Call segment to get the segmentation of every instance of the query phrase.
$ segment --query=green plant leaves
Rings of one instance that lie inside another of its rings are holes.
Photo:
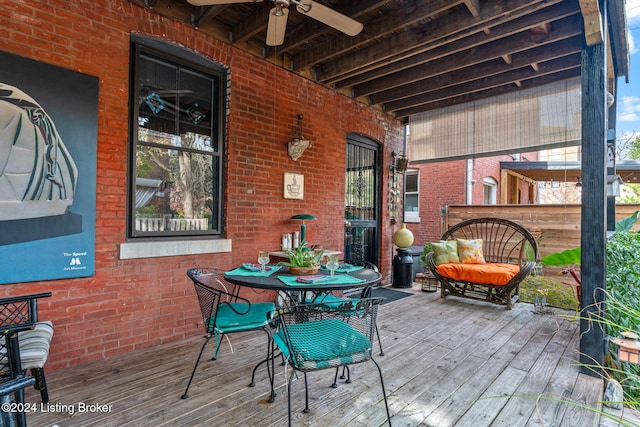
[[[617,222],[616,223],[616,232],[626,232],[630,231],[633,226],[636,222],[638,218],[640,211],[635,211],[631,216],[624,218]]]
[[[541,259],[542,263],[547,266],[560,266],[581,265],[581,248],[579,247],[559,252],[553,253],[546,256]]]

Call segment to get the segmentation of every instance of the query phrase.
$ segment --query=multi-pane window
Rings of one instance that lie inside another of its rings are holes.
[[[161,51],[134,43],[132,68],[131,171],[129,225],[130,237],[219,235],[222,231],[222,180],[224,81],[224,73],[221,67],[191,62],[174,53],[170,56]]]
[[[420,222],[419,209],[419,170],[407,170],[405,176],[404,210],[405,222]]]

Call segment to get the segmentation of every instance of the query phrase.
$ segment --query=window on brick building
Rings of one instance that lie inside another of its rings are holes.
[[[419,170],[410,169],[406,171],[405,178],[404,205],[404,222],[420,222],[419,209]]]
[[[497,204],[497,181],[490,177],[483,178],[484,197],[483,204]]]
[[[143,39],[138,42],[134,39],[132,44],[131,91],[129,219],[128,228],[131,237],[221,235],[222,231],[222,189],[224,140],[225,72],[222,67],[189,51],[162,42]]]

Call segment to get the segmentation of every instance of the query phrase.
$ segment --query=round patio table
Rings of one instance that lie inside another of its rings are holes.
[[[234,275],[229,272],[225,272],[224,277],[230,283],[255,289],[270,290],[280,293],[286,294],[290,301],[307,301],[305,294],[309,293],[318,294],[327,293],[332,291],[345,290],[357,288],[365,288],[373,286],[377,284],[381,281],[381,273],[372,269],[366,268],[344,273],[335,271],[336,281],[334,282],[330,280],[318,283],[303,283],[287,284],[278,277],[283,276],[286,280],[293,281],[297,276],[290,273],[286,267],[282,267],[278,270],[267,276],[261,275]],[[341,282],[337,277],[341,275],[347,275],[359,280],[357,283],[352,282],[346,283]],[[331,273],[321,270],[314,275],[329,275]]]

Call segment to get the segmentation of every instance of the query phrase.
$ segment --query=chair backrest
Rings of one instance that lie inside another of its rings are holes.
[[[273,336],[279,347],[285,349],[285,356],[296,369],[310,371],[348,364],[363,362],[371,358],[372,342],[377,316],[377,309],[384,298],[365,298],[353,300],[346,299],[340,304],[333,303],[329,304],[319,303],[295,305],[280,309],[275,314],[271,324],[279,329]]]
[[[486,261],[492,263],[516,263],[521,265],[527,262],[525,254],[527,245],[531,246],[536,260],[538,256],[538,245],[536,239],[526,228],[512,221],[500,218],[477,218],[461,222],[448,229],[442,236],[441,240],[470,239],[483,239],[483,255]]]
[[[50,292],[34,294],[3,298],[0,298],[0,377],[7,378],[13,378],[21,372],[21,368],[19,364],[20,357],[18,345],[17,332],[29,330],[34,328],[38,320],[37,299],[51,296]],[[9,342],[10,338],[14,344],[9,349]]]
[[[248,312],[250,305],[249,301],[238,296],[239,286],[231,284],[224,279],[224,275],[215,268],[203,267],[198,268],[192,268],[187,271],[187,275],[192,281],[194,285],[204,323],[205,330],[210,333],[215,330],[217,318],[218,310],[220,306],[226,304],[230,305],[235,304],[233,310],[238,314],[243,314]],[[238,308],[237,302],[246,303],[246,308]]]

